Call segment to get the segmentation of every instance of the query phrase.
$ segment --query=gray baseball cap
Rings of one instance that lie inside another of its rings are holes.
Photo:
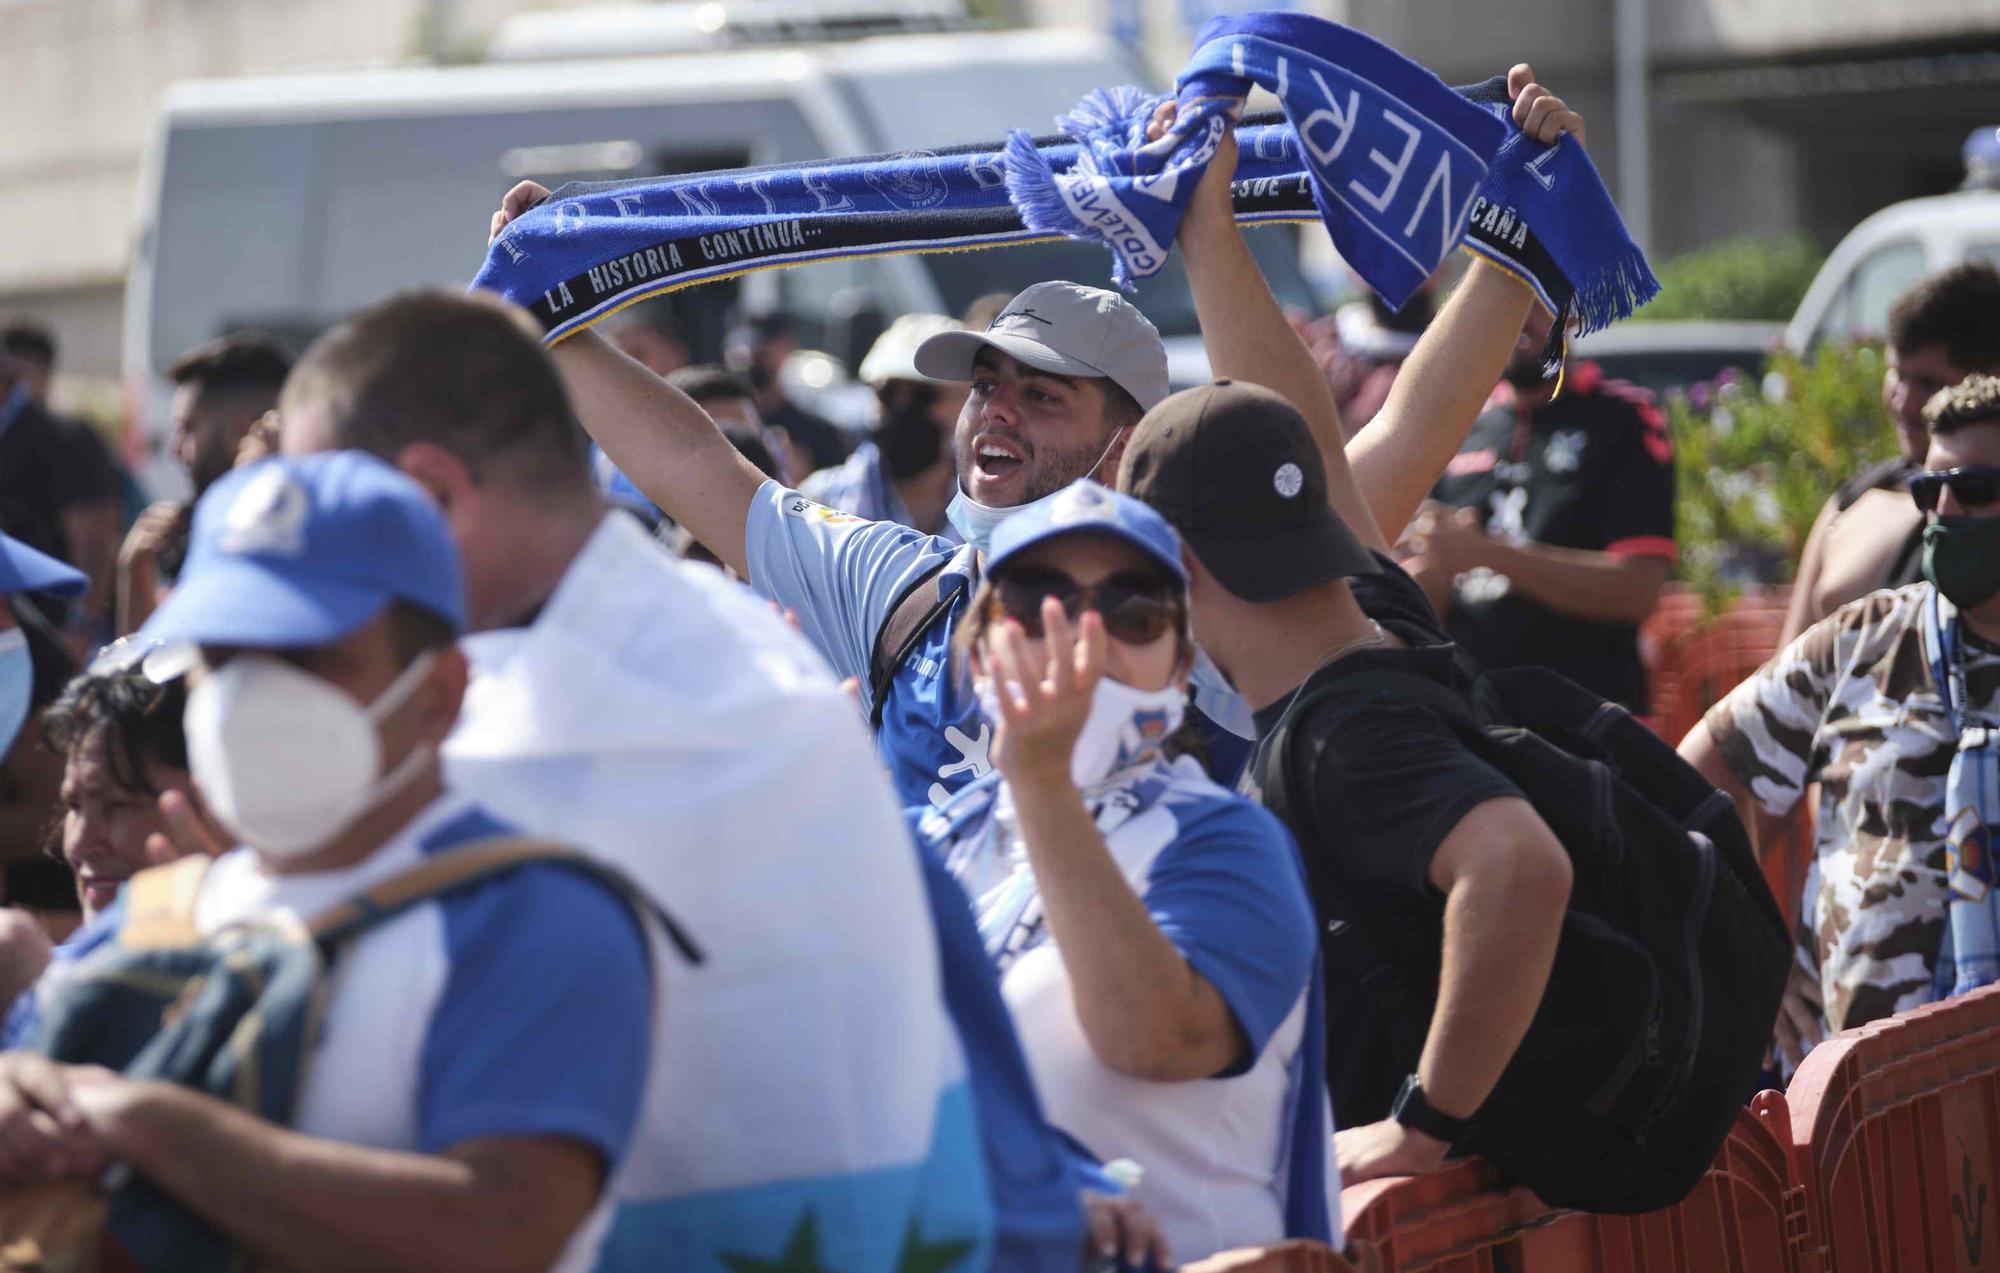
[[[1109,378],[1148,410],[1169,394],[1165,347],[1156,328],[1137,308],[1117,293],[1066,281],[1052,281],[1033,285],[1012,299],[984,332],[954,331],[931,335],[916,350],[915,366],[924,376],[945,381],[970,381],[975,359],[982,348],[993,348],[1038,369],[1066,376]]]

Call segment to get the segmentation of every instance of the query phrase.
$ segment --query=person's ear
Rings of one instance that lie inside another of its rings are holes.
[[[1089,476],[1106,487],[1118,488],[1123,455],[1133,431],[1133,426],[1121,426],[1116,431],[1096,469]]]
[[[468,467],[460,457],[443,447],[431,442],[416,442],[405,446],[395,457],[396,466],[425,489],[449,520],[455,511],[474,495],[478,485]]]
[[[458,720],[469,678],[469,664],[456,643],[439,649],[418,698],[420,715],[417,726],[420,736],[428,743],[439,746],[450,733]]]

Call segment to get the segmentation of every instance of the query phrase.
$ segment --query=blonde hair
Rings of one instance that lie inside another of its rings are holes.
[[[1944,436],[1971,425],[2000,422],[2000,376],[1974,374],[1955,385],[1939,390],[1923,407],[1923,416],[1932,436]]]

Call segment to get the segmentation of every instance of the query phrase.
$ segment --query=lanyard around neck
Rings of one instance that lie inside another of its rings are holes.
[[[1955,605],[1932,587],[1925,609],[1924,644],[1934,683],[1955,730],[1963,735],[1968,727],[1972,713],[1966,682],[1962,621]]]

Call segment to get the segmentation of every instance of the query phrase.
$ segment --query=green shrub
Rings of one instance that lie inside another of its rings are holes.
[[[1681,575],[1715,608],[1740,583],[1791,580],[1818,511],[1837,487],[1862,468],[1894,453],[1896,442],[1880,401],[1884,363],[1880,347],[1825,345],[1808,362],[1784,349],[1772,354],[1763,383],[1733,373],[1669,397],[1667,406],[1677,457],[1677,530],[1681,551]]]
[[[1669,259],[1656,268],[1662,291],[1639,315],[1648,320],[1688,319],[1789,320],[1824,258],[1804,234],[1793,234],[1773,241],[1745,235]]]

